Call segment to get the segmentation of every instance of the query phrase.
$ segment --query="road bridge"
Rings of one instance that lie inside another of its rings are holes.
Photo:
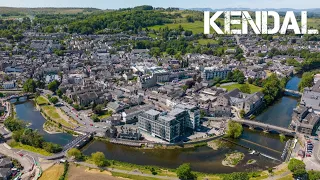
[[[246,126],[250,127],[248,128],[259,129],[265,132],[273,132],[281,134],[288,136],[295,136],[295,134],[296,134],[294,130],[290,130],[290,129],[273,125],[260,122],[251,120],[238,119],[234,119],[231,121],[234,121]]]
[[[73,148],[77,148],[79,149],[85,145],[92,139],[93,135],[93,133],[88,133],[84,135],[80,135],[75,139],[73,140],[63,147],[63,150],[61,152],[54,155],[46,158],[48,160],[54,160],[63,158],[66,154],[68,150]]]

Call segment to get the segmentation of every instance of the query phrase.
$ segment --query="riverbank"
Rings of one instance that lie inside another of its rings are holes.
[[[13,148],[18,149],[24,150],[39,154],[45,156],[52,156],[53,154],[43,149],[34,147],[33,146],[25,145],[21,143],[17,142],[13,140],[8,144],[8,145]]]
[[[50,104],[46,98],[42,96],[37,97],[41,97],[40,101],[39,99],[33,100],[35,102],[36,108],[36,109],[40,111],[41,115],[43,116],[46,121],[43,125],[43,130],[49,134],[54,134],[63,133],[65,132],[74,136],[78,136],[78,133],[74,132],[73,129],[76,126],[66,121],[65,118],[61,117],[61,114],[63,114],[63,112],[57,112],[61,110],[51,105]],[[41,102],[40,103],[40,104],[37,103]],[[72,119],[69,120],[72,121]]]

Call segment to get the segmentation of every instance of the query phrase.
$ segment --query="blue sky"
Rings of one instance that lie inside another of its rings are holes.
[[[190,8],[207,7],[215,9],[216,8],[239,8],[243,7],[250,8],[294,8],[298,9],[305,8],[320,8],[320,0],[0,0],[0,6],[21,7],[93,7],[103,9],[115,9],[127,7],[132,7],[140,5],[151,5],[155,7],[171,7]]]

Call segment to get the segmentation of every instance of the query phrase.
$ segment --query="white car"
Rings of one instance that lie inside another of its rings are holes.
[[[95,126],[95,128],[100,128],[97,126]]]
[[[104,126],[103,129],[106,129],[107,127],[108,126]]]

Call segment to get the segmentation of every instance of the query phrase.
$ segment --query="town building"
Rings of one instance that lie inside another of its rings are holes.
[[[225,106],[233,106],[240,110],[244,110],[247,116],[253,113],[263,104],[263,99],[264,95],[260,92],[258,92],[251,94],[242,93],[239,89],[235,89],[233,90],[228,92],[218,97],[217,100],[218,105]]]
[[[211,80],[215,78],[219,78],[224,79],[226,78],[228,73],[232,71],[228,68],[224,67],[213,66],[215,67],[205,67],[202,72],[201,74],[201,78],[204,80]]]
[[[14,81],[7,81],[9,82],[4,82],[2,86],[4,90],[5,89],[12,89],[16,87],[14,86],[16,86]]]
[[[320,125],[320,116],[315,113],[314,113],[312,108],[308,108],[302,105],[301,105],[294,109],[292,117],[292,121],[290,125],[290,128],[296,130],[297,132],[309,135],[315,135],[317,132]]]
[[[138,120],[138,125],[139,129],[146,132],[151,134],[153,136],[160,138],[169,142],[173,142],[178,140],[188,129],[195,130],[199,125],[200,119],[200,115],[199,110],[196,106],[184,105],[177,105],[175,108],[168,112],[162,112],[152,109],[145,112],[139,115]]]

